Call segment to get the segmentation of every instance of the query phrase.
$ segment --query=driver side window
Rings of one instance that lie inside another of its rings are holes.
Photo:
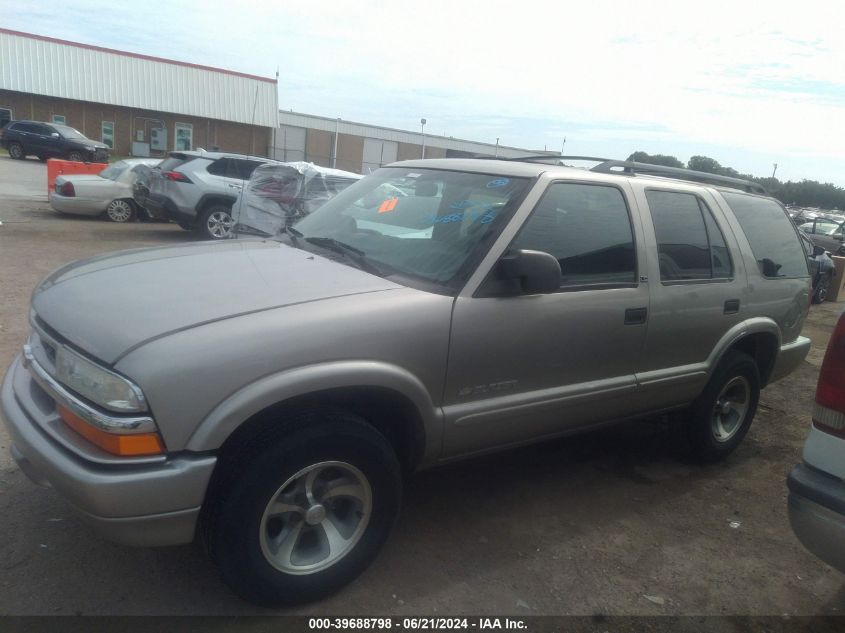
[[[636,266],[633,233],[627,206],[621,190],[611,186],[570,183],[556,183],[551,185],[511,245],[511,249],[525,249],[547,252],[559,260],[562,273],[562,288],[582,286],[628,284],[636,283]]]

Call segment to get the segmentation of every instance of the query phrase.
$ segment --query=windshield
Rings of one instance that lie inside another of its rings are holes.
[[[129,165],[124,161],[120,161],[105,168],[99,175],[104,178],[115,181],[128,169]]]
[[[442,285],[454,286],[463,266],[481,246],[500,231],[510,212],[528,187],[529,179],[450,171],[399,167],[381,169],[351,186],[295,225],[305,239],[327,237],[357,249],[370,262],[390,272],[406,275]]]
[[[88,139],[84,135],[77,130],[71,127],[62,125],[53,124],[53,128],[62,135],[62,137],[70,139]]]

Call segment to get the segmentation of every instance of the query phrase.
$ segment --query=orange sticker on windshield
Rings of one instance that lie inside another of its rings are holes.
[[[377,213],[385,213],[390,212],[394,210],[398,202],[398,198],[393,198],[384,201],[380,206]]]

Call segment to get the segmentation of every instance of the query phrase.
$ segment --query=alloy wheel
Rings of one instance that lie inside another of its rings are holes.
[[[132,212],[133,210],[129,202],[124,200],[114,200],[108,207],[106,212],[108,217],[115,222],[127,222],[132,216]]]
[[[712,433],[717,442],[727,442],[741,429],[747,415],[751,399],[751,386],[748,380],[743,376],[735,376],[724,386],[719,395],[714,406],[711,424]]]
[[[230,236],[234,225],[234,221],[230,214],[224,211],[216,211],[209,214],[206,223],[209,234],[218,239]]]
[[[276,491],[267,505],[260,523],[260,547],[267,561],[274,567],[286,573],[297,575],[311,574],[325,569],[335,564],[355,547],[366,529],[372,513],[372,489],[366,477],[359,469],[345,462],[327,461],[311,465],[294,474]]]

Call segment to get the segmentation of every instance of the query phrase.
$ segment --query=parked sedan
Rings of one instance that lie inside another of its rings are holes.
[[[845,255],[845,222],[845,218],[841,216],[819,216],[810,221],[800,224],[799,228],[809,235],[814,243],[839,256]]]
[[[812,425],[803,450],[803,461],[792,469],[788,477],[788,514],[793,531],[803,545],[822,560],[840,571],[845,572],[845,396],[845,315],[841,315],[830,340],[821,368],[812,414]]]
[[[126,159],[110,165],[98,174],[74,175],[61,175],[56,180],[54,190],[50,196],[50,204],[56,212],[83,215],[103,215],[114,222],[125,222],[134,218],[139,208],[132,198],[133,185],[140,172],[148,169],[158,163],[160,159]]]

